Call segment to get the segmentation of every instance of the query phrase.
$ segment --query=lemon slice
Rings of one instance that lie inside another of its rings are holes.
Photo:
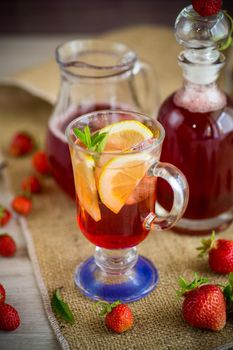
[[[115,157],[106,163],[102,168],[99,176],[98,185],[98,189],[100,198],[103,204],[107,207],[112,211],[117,214],[125,204],[130,196],[133,192],[136,187],[140,182],[145,175],[147,171],[151,164],[151,155],[147,154],[130,154],[132,155],[127,155]]]
[[[95,221],[101,220],[101,214],[98,201],[98,196],[95,179],[94,172],[94,168],[95,164],[94,160],[91,156],[78,152],[75,156],[75,152],[71,152],[71,156],[73,168],[75,185],[77,196],[79,200],[80,204]]]
[[[100,133],[104,132],[108,133],[106,145],[104,151],[113,151],[122,150],[122,151],[130,149],[134,145],[153,137],[152,131],[146,126],[140,122],[135,120],[124,120],[126,121],[121,121],[107,126],[100,130]]]

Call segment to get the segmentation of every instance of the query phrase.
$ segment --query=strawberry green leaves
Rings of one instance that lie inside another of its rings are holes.
[[[201,242],[202,246],[195,248],[199,251],[200,251],[198,255],[200,257],[202,257],[212,249],[214,245],[215,237],[215,231],[213,231],[210,237],[211,238],[206,239],[202,239]]]
[[[68,305],[63,300],[60,292],[61,288],[57,289],[56,289],[52,297],[51,304],[53,309],[55,313],[61,317],[62,319],[71,324],[75,323],[74,322],[74,317]]]
[[[92,135],[88,126],[85,126],[83,131],[77,128],[74,128],[73,131],[75,135],[89,150],[100,153],[103,152],[104,149],[107,141],[107,137],[108,133],[104,132],[100,133],[101,132],[97,132]]]
[[[1,206],[0,207],[0,218],[4,217],[5,208]]]
[[[107,303],[109,302],[102,301],[98,301],[96,304],[96,305],[99,310],[99,314],[100,316],[104,316],[112,311],[112,309],[116,307],[116,306],[121,304],[122,303],[118,300],[116,301],[111,304]]]
[[[233,308],[233,273],[230,273],[228,278],[228,282],[224,288],[224,290],[223,291],[227,306],[228,311],[232,312]]]
[[[194,273],[194,280],[190,282],[190,283],[186,281],[183,277],[179,277],[178,283],[179,283],[180,290],[177,290],[176,292],[177,296],[182,296],[186,293],[208,282],[208,279],[204,277],[200,277],[197,273]]]

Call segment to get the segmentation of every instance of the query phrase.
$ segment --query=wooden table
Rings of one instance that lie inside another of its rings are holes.
[[[5,286],[7,294],[7,302],[17,309],[21,318],[21,326],[14,332],[0,332],[0,350],[27,350],[32,349],[37,350],[58,350],[59,346],[51,329],[44,311],[39,291],[37,287],[31,263],[28,256],[26,245],[17,219],[15,216],[7,227],[7,231],[14,237],[18,248],[15,258],[6,258],[0,257],[0,282]],[[7,175],[5,170],[0,173],[0,203],[4,205],[8,206],[12,197],[9,191]],[[0,231],[1,234],[6,231],[3,227]]]
[[[58,350],[60,347],[50,326],[44,311],[40,293],[37,286],[32,266],[28,256],[25,242],[18,222],[15,216],[7,227],[7,231],[15,238],[18,247],[16,256],[13,258],[6,258],[0,257],[0,282],[6,287],[7,293],[7,302],[15,307],[19,312],[21,319],[21,325],[15,332],[4,332],[0,331],[0,350]],[[47,38],[39,37],[35,38],[31,37],[23,38],[8,38],[4,37],[0,39],[1,62],[0,67],[0,77],[3,77],[11,73],[35,64],[45,61],[53,56],[54,48],[60,43],[65,41],[71,37],[51,37]],[[4,170],[0,175],[0,203],[4,205],[9,206],[12,196],[9,190],[9,185],[6,171]],[[6,232],[4,228],[1,228],[0,233]],[[0,127],[0,138],[1,136],[1,125]]]

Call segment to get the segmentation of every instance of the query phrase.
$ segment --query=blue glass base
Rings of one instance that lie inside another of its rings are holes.
[[[117,275],[109,275],[104,272],[96,265],[94,257],[91,257],[77,267],[74,278],[76,284],[82,294],[94,300],[105,300],[109,302],[113,302],[117,300],[124,302],[132,302],[141,299],[150,293],[156,286],[159,280],[157,268],[147,259],[145,257],[139,256],[136,264],[128,273]]]

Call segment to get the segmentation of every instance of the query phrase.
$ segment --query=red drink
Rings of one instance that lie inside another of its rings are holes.
[[[112,125],[106,117],[108,111],[89,122],[91,132],[96,126],[96,120],[101,126],[97,131],[106,134],[105,153],[89,153],[90,149],[84,148],[85,142],[80,144],[83,137],[79,139],[75,135],[80,135],[80,127],[79,133],[75,134],[77,127],[72,128],[73,134],[71,132],[70,150],[73,168],[77,199],[77,219],[79,227],[88,240],[99,247],[107,249],[122,249],[134,247],[144,240],[150,231],[147,221],[149,214],[155,217],[156,187],[157,178],[148,171],[159,157],[162,149],[156,146],[156,142],[161,136],[159,130],[154,128],[154,122],[148,119],[147,124],[153,126],[152,130],[137,120],[133,120],[123,112],[119,114],[114,112],[110,116]],[[141,144],[155,136],[153,143],[149,143],[142,149]],[[137,145],[140,141],[140,147],[136,150],[130,151],[131,147]],[[95,139],[95,132],[91,133],[89,144]],[[81,119],[88,121],[88,117],[85,116]],[[78,123],[78,119],[74,123]],[[117,123],[113,122],[117,119]]]
[[[226,212],[232,208],[233,204],[233,107],[233,103],[228,97],[226,102],[219,93],[215,100],[216,103],[220,103],[219,108],[215,108],[213,112],[208,112],[208,107],[214,107],[209,104],[209,96],[205,96],[205,91],[195,101],[196,105],[189,104],[189,110],[181,106],[180,99],[186,94],[181,91],[168,97],[161,107],[158,119],[165,128],[166,134],[161,157],[162,161],[170,162],[178,167],[184,174],[188,181],[190,189],[190,194],[188,206],[186,211],[184,217],[190,219],[208,219],[219,215]],[[160,183],[158,187],[158,201],[167,208],[172,204],[172,194],[166,183]]]
[[[146,230],[143,224],[144,220],[149,213],[154,211],[156,188],[156,178],[145,177],[141,182],[141,196],[144,191],[144,199],[140,200],[138,193],[138,189],[136,189],[134,193],[130,198],[132,198],[132,204],[130,204],[130,199],[117,214],[114,213],[99,201],[99,205],[101,214],[101,220],[97,222],[84,210],[81,210],[79,204],[77,206],[77,218],[80,229],[89,241],[100,247],[108,249],[118,249],[129,248],[137,245],[144,240],[149,233],[148,229]]]
[[[72,166],[68,147],[67,142],[65,135],[65,131],[68,124],[74,119],[86,113],[106,109],[112,109],[111,104],[98,103],[88,107],[82,108],[80,107],[70,112],[65,116],[61,116],[61,118],[50,118],[49,125],[47,137],[47,143],[46,147],[49,160],[51,167],[52,173],[57,182],[64,191],[73,198],[75,198],[74,180],[73,175]]]

